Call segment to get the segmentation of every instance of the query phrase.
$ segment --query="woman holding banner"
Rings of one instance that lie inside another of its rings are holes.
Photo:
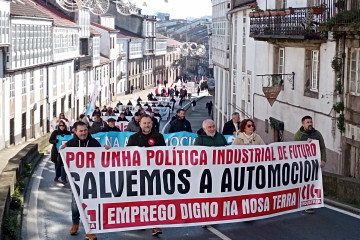
[[[251,119],[244,119],[240,124],[239,130],[236,137],[233,142],[232,145],[261,145],[265,144],[264,142],[259,135],[255,133],[256,127],[254,121]]]

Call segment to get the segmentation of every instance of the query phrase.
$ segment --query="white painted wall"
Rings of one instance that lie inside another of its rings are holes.
[[[301,118],[306,115],[313,116],[314,127],[321,132],[325,140],[327,148],[340,156],[341,146],[341,135],[339,131],[336,127],[335,115],[332,109],[334,101],[332,94],[335,88],[335,75],[331,67],[331,60],[334,56],[336,52],[336,44],[332,41],[328,41],[319,45],[320,54],[319,93],[319,98],[313,98],[304,96],[305,81],[305,47],[300,46],[294,47],[285,47],[285,66],[284,73],[290,73],[295,72],[294,90],[292,90],[292,86],[288,80],[284,79],[284,90],[280,92],[276,102],[271,107],[264,95],[262,89],[262,78],[255,75],[270,74],[275,73],[273,68],[274,54],[274,45],[267,42],[257,41],[249,37],[249,28],[250,22],[247,17],[246,36],[246,57],[245,72],[242,68],[243,61],[242,57],[243,17],[244,11],[240,11],[232,14],[232,20],[238,19],[237,28],[233,28],[232,52],[234,55],[234,42],[237,37],[237,48],[236,55],[237,65],[236,69],[231,69],[236,71],[235,87],[236,91],[236,105],[242,107],[245,112],[254,118],[263,122],[271,116],[285,123],[285,131],[295,134],[301,125]],[[216,82],[215,106],[218,108],[214,117],[218,128],[222,128],[224,121],[226,105],[233,100],[225,97],[227,85],[223,80],[225,76],[224,70],[215,63],[214,70],[214,75]],[[293,7],[306,7],[306,1],[294,1]],[[265,0],[258,2],[260,8],[266,9]],[[248,90],[249,82],[251,83],[250,92],[250,102],[248,102]],[[330,159],[334,167],[338,159]],[[250,11],[250,9],[245,11],[247,16]],[[291,141],[290,135],[288,137],[287,141]],[[231,82],[235,81],[232,76]],[[355,128],[353,132],[358,132]],[[265,133],[258,132],[260,135]],[[266,8],[275,8],[269,6]],[[243,100],[246,100],[243,106]],[[348,129],[352,126],[346,126]],[[267,1],[269,5],[271,1]]]

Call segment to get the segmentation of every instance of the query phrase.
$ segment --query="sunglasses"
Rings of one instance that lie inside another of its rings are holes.
[[[59,127],[64,127],[66,125],[59,125]]]
[[[254,126],[253,124],[249,124],[245,126],[249,128],[251,127],[255,127]]]

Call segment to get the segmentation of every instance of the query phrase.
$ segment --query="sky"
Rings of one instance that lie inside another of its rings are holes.
[[[204,16],[212,16],[212,4],[211,0],[167,0],[167,4],[165,0],[132,0],[132,2],[142,9],[142,14],[149,15],[155,15],[156,11],[162,12],[166,12],[170,14],[170,19],[174,19],[181,18],[183,19],[192,17],[197,18]],[[147,6],[144,6],[144,1]]]

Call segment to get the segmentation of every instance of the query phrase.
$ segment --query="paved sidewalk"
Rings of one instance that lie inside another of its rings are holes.
[[[37,139],[30,139],[30,140],[23,142],[15,146],[8,147],[0,150],[0,154],[1,158],[0,163],[0,172],[1,174],[3,170],[6,166],[9,160],[13,157],[21,150],[27,145],[35,141]]]

